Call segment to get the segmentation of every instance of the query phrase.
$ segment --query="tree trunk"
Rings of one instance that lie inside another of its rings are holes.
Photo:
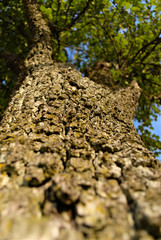
[[[116,240],[142,239],[141,240],[161,239],[161,169],[160,164],[144,146],[133,124],[133,118],[140,93],[140,89],[134,81],[128,88],[115,91],[107,87],[83,77],[71,64],[52,63],[51,56],[50,32],[38,9],[35,0],[24,0],[31,27],[36,35],[33,42],[33,46],[26,60],[27,74],[8,107],[1,122],[0,147],[0,232],[1,240],[79,240],[83,239]]]

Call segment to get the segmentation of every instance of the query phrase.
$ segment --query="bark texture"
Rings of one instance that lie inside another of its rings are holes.
[[[52,53],[51,38],[51,34],[50,30],[48,26],[43,18],[36,0],[23,0],[25,7],[26,11],[26,15],[30,29],[32,38],[32,44],[31,49],[25,62],[26,66],[28,70],[33,71],[34,68],[40,66],[38,67],[48,64],[52,64],[53,62],[51,57]]]
[[[146,240],[161,239],[161,165],[144,146],[133,124],[133,118],[140,93],[140,89],[134,81],[128,88],[114,91],[108,87],[85,78],[70,64],[51,63],[48,46],[46,49],[49,59],[44,60],[45,64],[41,64],[42,57],[37,46],[34,54],[41,57],[33,57],[25,79],[13,98],[1,122],[0,135],[0,239],[5,240],[89,240],[131,240],[135,239]],[[23,1],[33,4],[35,1]]]

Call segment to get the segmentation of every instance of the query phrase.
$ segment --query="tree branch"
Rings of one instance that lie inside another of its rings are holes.
[[[157,41],[157,45],[161,42],[161,38],[158,36],[160,36],[160,32],[157,37],[145,45],[141,47],[132,59],[131,62],[135,61],[136,57],[141,53],[146,51],[147,48],[151,45],[156,43]]]
[[[150,50],[146,52],[146,54],[141,58],[140,63],[142,63],[150,55],[151,52],[153,52],[157,46],[158,44],[156,41],[155,45]],[[161,40],[161,39],[160,39]],[[161,42],[161,41],[160,42]]]
[[[108,27],[106,28],[99,22],[100,25],[105,32],[107,34],[111,41],[113,46],[114,46],[115,51],[117,56],[117,60],[120,65],[120,59],[118,51],[113,38],[111,36],[108,30]]]
[[[78,22],[84,13],[85,13],[89,6],[90,2],[92,2],[92,0],[88,0],[86,4],[86,5],[82,10],[76,17],[72,19],[70,25],[69,23],[70,28],[77,22]]]
[[[72,4],[73,0],[70,0],[66,13],[66,21],[67,19],[69,10]]]

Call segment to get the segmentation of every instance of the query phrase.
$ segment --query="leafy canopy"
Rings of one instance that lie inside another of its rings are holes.
[[[152,119],[157,120],[157,115],[160,114],[161,94],[161,27],[161,5],[159,0],[101,0],[39,0],[40,8],[52,32],[53,56],[54,60],[63,62],[70,61],[76,65],[80,71],[85,74],[89,68],[92,68],[100,60],[113,63],[117,67],[110,70],[114,80],[119,81],[121,86],[125,86],[134,79],[138,82],[142,89],[142,94],[136,114],[135,118],[141,123],[138,129],[146,146],[157,154],[161,151],[161,144],[157,135],[152,135],[149,129],[153,129],[152,124]],[[1,74],[0,83],[0,111],[3,112],[8,102],[11,91],[15,83],[17,76],[12,70],[4,56],[6,52],[25,58],[31,44],[32,35],[29,30],[24,11],[23,1],[1,0],[0,3],[0,70]]]

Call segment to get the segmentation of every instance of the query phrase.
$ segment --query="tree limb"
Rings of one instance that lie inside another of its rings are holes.
[[[84,13],[85,13],[89,6],[90,2],[92,2],[92,0],[88,0],[85,7],[84,7],[80,13],[76,15],[76,17],[71,20],[71,22],[68,27],[70,27],[71,28],[75,23],[79,21]]]
[[[108,36],[111,41],[111,42],[114,47],[117,57],[118,63],[120,63],[120,59],[118,51],[116,46],[114,40],[110,34],[108,30],[108,27],[104,27],[99,21],[97,17],[97,19],[100,25],[105,32]]]
[[[26,14],[29,26],[31,31],[33,35],[33,41],[34,43],[40,41],[42,41],[43,38],[45,42],[46,40],[46,44],[50,46],[51,40],[51,33],[49,28],[47,24],[43,18],[41,11],[40,12],[39,7],[36,0],[23,0],[26,11]]]
[[[146,52],[146,54],[141,58],[140,63],[142,63],[149,56],[151,52],[153,52],[157,46],[158,44],[158,42],[155,43],[155,45],[149,51]],[[161,39],[160,39],[161,40]],[[160,42],[161,42],[161,41]]]
[[[26,16],[29,26],[31,32],[33,36],[32,40],[33,44],[31,49],[27,57],[26,61],[26,65],[30,68],[37,66],[43,62],[44,64],[47,63],[52,63],[52,51],[51,36],[51,32],[46,22],[43,17],[38,4],[36,0],[23,0],[26,11]]]

